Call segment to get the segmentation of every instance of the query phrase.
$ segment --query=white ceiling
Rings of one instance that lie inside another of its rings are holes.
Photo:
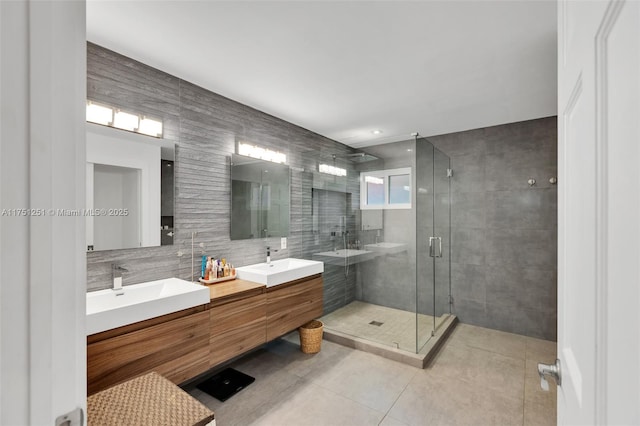
[[[408,138],[412,131],[427,136],[556,115],[556,1],[550,1],[319,1],[113,1],[89,0],[87,4],[87,38],[91,41],[235,100],[351,146],[359,147]],[[384,131],[379,137],[371,133],[375,128]]]

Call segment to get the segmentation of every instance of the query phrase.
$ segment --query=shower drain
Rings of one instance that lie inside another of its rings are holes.
[[[376,321],[372,321],[368,323],[371,325],[379,326],[383,325],[383,322]]]

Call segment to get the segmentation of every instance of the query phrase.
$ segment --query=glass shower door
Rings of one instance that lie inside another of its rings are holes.
[[[450,267],[450,159],[424,138],[416,140],[416,217],[417,225],[416,258],[417,262],[416,277],[416,352],[420,352],[429,339],[437,333],[443,314],[449,313]]]
[[[415,196],[416,202],[416,275],[415,279],[416,289],[416,354],[427,343],[435,329],[434,313],[434,262],[431,256],[430,248],[433,243],[434,230],[433,225],[434,197],[434,146],[426,140],[421,138],[416,140],[416,161],[415,165],[416,175]]]
[[[450,285],[451,255],[450,232],[451,225],[450,212],[450,178],[452,173],[449,157],[434,147],[434,175],[433,179],[434,185],[433,221],[434,237],[438,245],[437,250],[438,256],[433,256],[434,268],[434,297],[434,305],[433,309],[434,315],[434,326],[436,333],[447,316],[450,312]]]

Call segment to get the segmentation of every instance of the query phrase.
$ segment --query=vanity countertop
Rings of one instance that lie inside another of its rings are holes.
[[[211,303],[216,304],[227,301],[230,299],[234,299],[262,293],[266,292],[266,285],[241,279],[234,280],[216,284],[206,285],[209,287]]]

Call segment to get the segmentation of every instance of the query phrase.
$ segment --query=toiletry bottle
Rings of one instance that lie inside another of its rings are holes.
[[[230,271],[231,273],[230,266],[227,262],[224,267],[224,276],[226,277],[230,276]]]
[[[201,277],[204,279],[206,279],[205,273],[206,269],[207,262],[209,258],[207,256],[203,255],[202,257],[201,266]]]
[[[224,270],[222,264],[220,260],[218,260],[218,270],[217,277],[220,278],[224,277]]]
[[[230,271],[231,276],[234,276],[235,278],[236,274],[236,270],[234,266],[233,265],[232,263],[231,266],[231,273]]]
[[[204,272],[203,277],[205,280],[209,280],[211,278],[211,274],[212,264],[211,258],[208,258],[205,269],[205,274]]]

